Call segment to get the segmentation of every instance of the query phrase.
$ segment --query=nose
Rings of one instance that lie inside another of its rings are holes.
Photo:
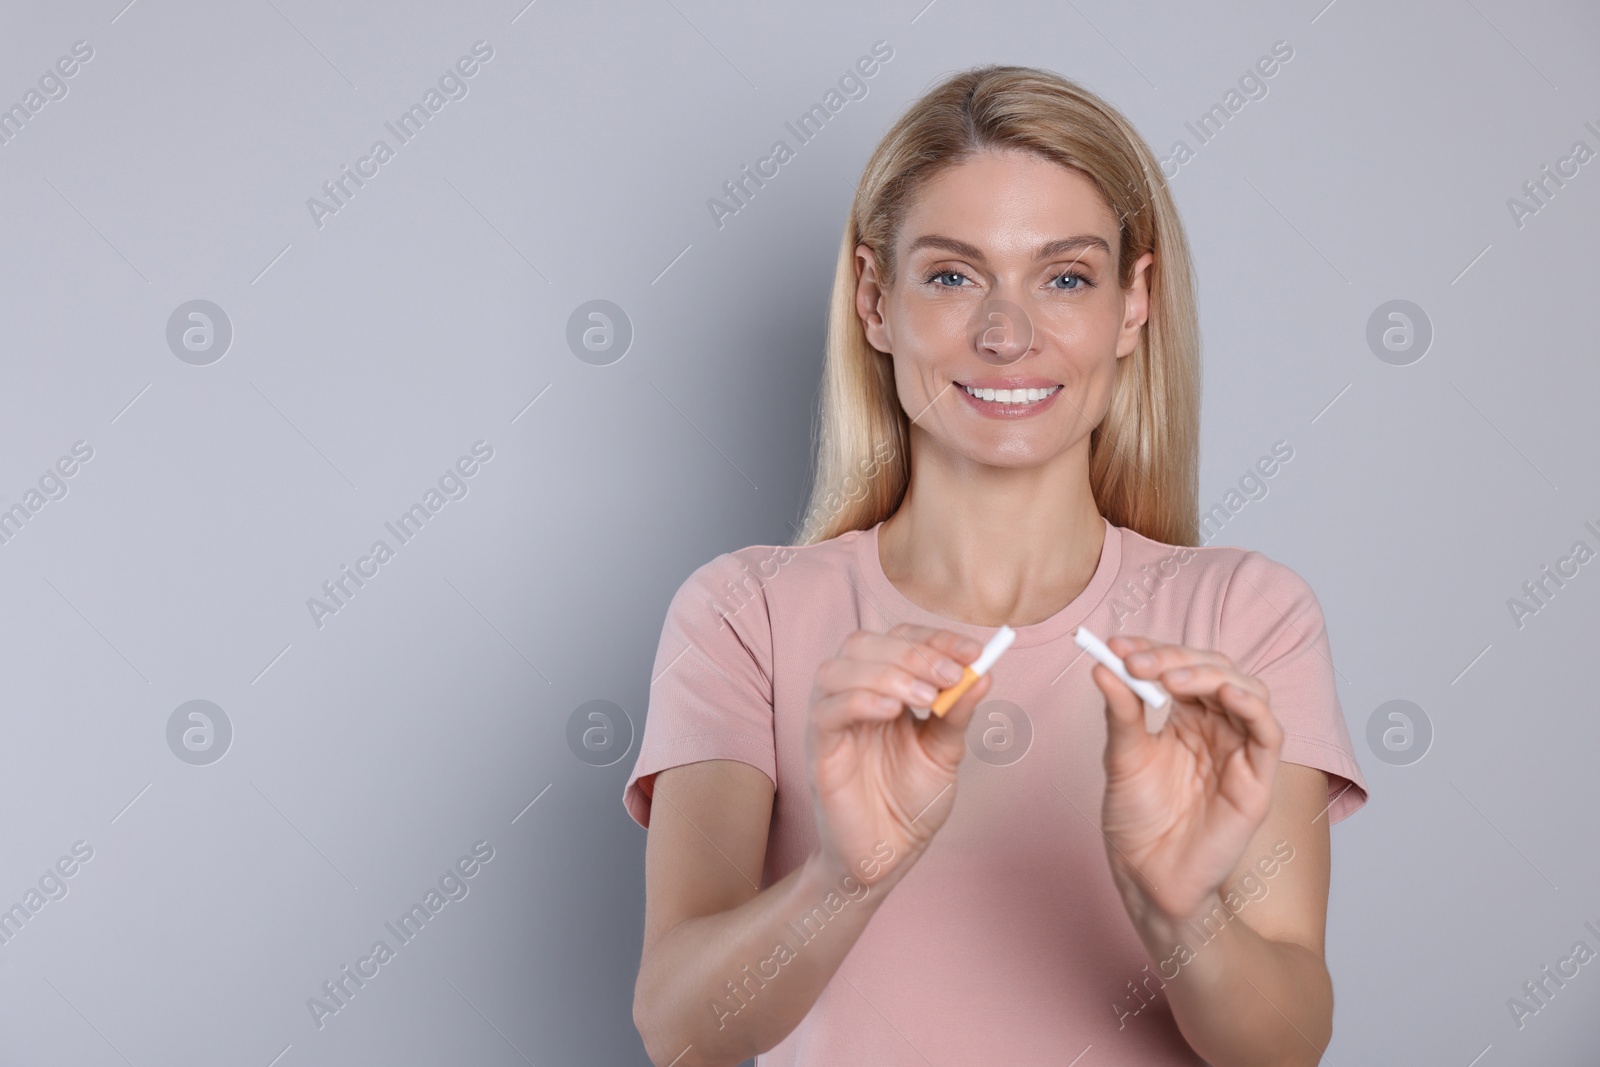
[[[1026,310],[1016,303],[998,295],[990,295],[978,307],[968,325],[968,331],[976,354],[987,363],[997,366],[1007,366],[1020,360],[1032,350],[1035,337],[1034,325]]]

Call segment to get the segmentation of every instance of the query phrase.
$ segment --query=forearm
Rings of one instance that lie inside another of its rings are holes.
[[[907,862],[903,860],[872,884],[840,867],[827,865],[815,851],[801,866],[734,909],[680,922],[653,945],[642,961],[635,997],[635,1020],[652,1061],[660,1067],[727,1067],[773,1047],[796,1027],[814,1004]]]
[[[1137,902],[1128,907],[1142,941],[1155,960],[1174,1018],[1192,1049],[1215,1067],[1279,1067],[1318,1064],[1332,1033],[1332,984],[1323,959],[1302,945],[1264,938],[1225,907],[1217,897],[1214,910],[1184,921],[1142,912]]]

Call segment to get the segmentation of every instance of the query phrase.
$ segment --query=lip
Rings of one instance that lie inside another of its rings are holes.
[[[984,377],[963,382],[955,381],[960,397],[978,413],[984,417],[1007,420],[1030,417],[1043,412],[1052,406],[1064,390],[1064,384],[1037,377]],[[1060,386],[1046,398],[1026,404],[1003,403],[983,400],[971,395],[964,386],[980,389],[1041,389]]]
[[[954,384],[979,389],[1007,389],[1050,388],[1063,383],[1035,376],[1030,377],[1018,376],[1007,377],[991,376],[962,380],[955,380]]]

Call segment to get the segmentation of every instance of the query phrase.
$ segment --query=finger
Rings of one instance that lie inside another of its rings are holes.
[[[1128,635],[1115,638],[1108,646],[1123,658],[1125,668],[1131,677],[1144,680],[1165,679],[1164,669],[1179,670],[1192,669],[1196,663],[1213,664],[1231,667],[1231,662],[1223,654],[1186,646],[1162,644],[1143,637]]]
[[[1157,642],[1149,638],[1135,635],[1117,635],[1107,639],[1105,643],[1116,654],[1124,659],[1133,652],[1159,647]]]
[[[982,653],[982,643],[964,635],[945,629],[939,629],[908,623],[900,623],[890,629],[885,636],[906,640],[912,643],[927,645],[955,658],[964,664],[972,662]]]
[[[832,694],[813,704],[812,721],[819,734],[827,735],[841,732],[862,723],[891,721],[904,712],[905,704],[902,700],[863,688],[855,688]]]
[[[1262,780],[1268,779],[1280,757],[1285,732],[1267,702],[1254,693],[1228,682],[1219,688],[1218,697],[1231,716],[1244,725],[1246,732],[1246,754],[1255,775]]]
[[[929,625],[918,625],[913,622],[898,622],[883,633],[878,633],[873,630],[856,630],[846,641],[846,645],[859,641],[867,641],[871,638],[888,638],[913,645],[926,645],[963,662],[973,662],[982,652],[982,642],[950,630],[935,629]]]
[[[918,725],[925,748],[931,756],[950,766],[955,766],[967,751],[966,732],[976,708],[983,701],[993,684],[993,676],[985,672],[943,716],[933,715]]]
[[[909,641],[897,636],[861,632],[848,646],[840,658],[844,660],[892,664],[941,688],[954,684],[963,676],[965,663],[932,645]]]
[[[1202,649],[1171,642],[1164,642],[1137,635],[1119,635],[1109,639],[1106,646],[1125,660],[1138,653],[1147,653],[1160,656],[1169,655],[1174,652],[1190,653],[1226,661],[1226,656],[1217,651]]]
[[[1144,707],[1142,699],[1105,666],[1097,663],[1091,671],[1092,678],[1105,696],[1107,724],[1107,742],[1104,758],[1107,766],[1140,758],[1154,742],[1153,735],[1146,731],[1144,723]]]
[[[1123,662],[1132,677],[1148,679],[1166,678],[1173,672],[1211,668],[1223,671],[1229,679],[1243,687],[1257,692],[1264,699],[1268,698],[1265,686],[1258,680],[1237,670],[1229,657],[1219,652],[1176,645],[1159,645],[1129,654]]]
[[[936,698],[939,690],[949,683],[924,668],[921,675],[898,665],[874,660],[835,659],[823,662],[816,675],[821,696],[829,696],[855,689],[863,689],[919,707],[929,706]]]
[[[1123,655],[1125,666],[1133,676],[1154,678],[1158,674],[1168,669],[1199,664],[1209,664],[1232,668],[1232,661],[1225,655],[1217,651],[1172,644],[1152,643],[1146,647]]]
[[[1217,693],[1222,686],[1230,684],[1251,693],[1264,701],[1267,696],[1263,683],[1252,677],[1244,675],[1235,670],[1211,664],[1203,664],[1192,666],[1179,666],[1162,671],[1159,675],[1159,682],[1174,696],[1182,695],[1211,697],[1220,703]]]

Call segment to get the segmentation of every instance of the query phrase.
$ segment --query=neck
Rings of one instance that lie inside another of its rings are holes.
[[[913,427],[911,479],[901,505],[879,530],[879,558],[886,576],[908,599],[944,617],[981,626],[1030,625],[1051,617],[1076,598],[1091,580],[1101,555],[1105,524],[1093,498],[1088,477],[1088,439],[1047,463],[1024,467],[992,467],[946,451],[928,435]]]

